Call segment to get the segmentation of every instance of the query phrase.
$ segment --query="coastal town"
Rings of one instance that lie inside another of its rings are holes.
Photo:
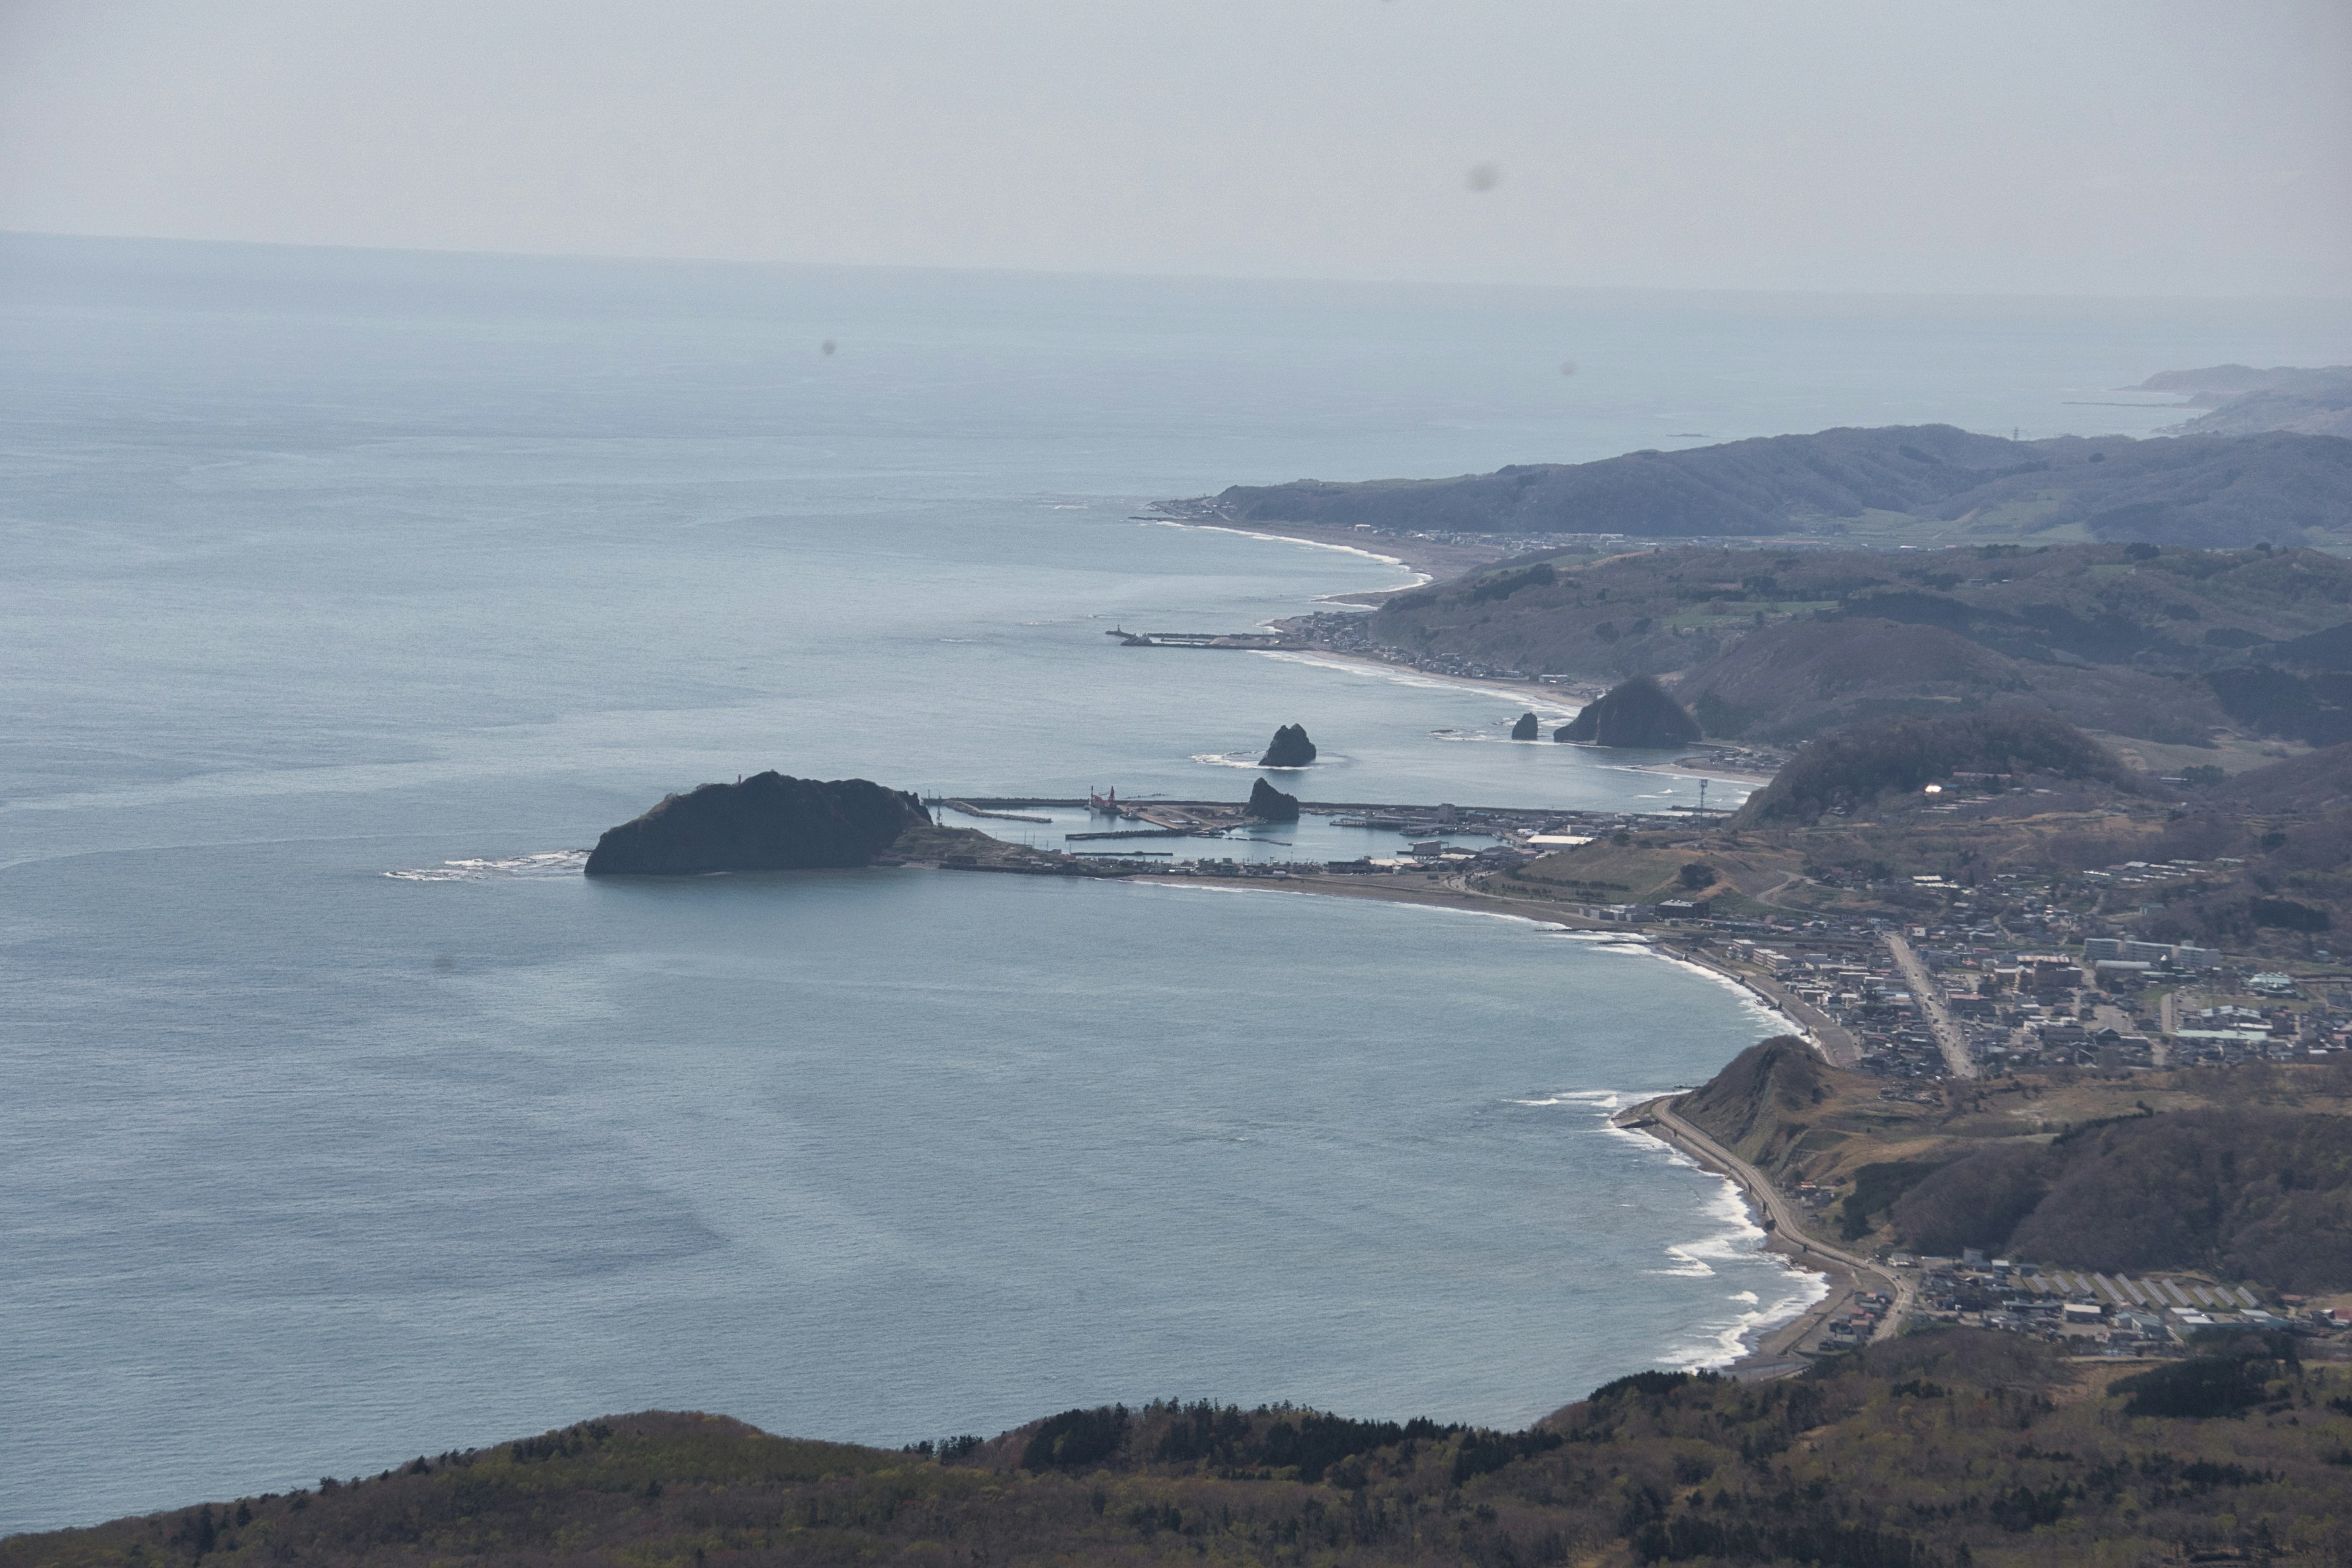
[[[1519,902],[1529,916],[1651,942],[1725,972],[1805,1025],[1830,1060],[1905,1083],[2057,1068],[2105,1070],[2320,1059],[2352,1046],[2352,967],[2321,948],[2306,962],[2252,958],[2192,943],[2140,942],[2103,911],[2115,899],[2230,869],[2235,862],[2130,862],[2079,873],[2000,871],[1967,887],[1927,873],[1902,879],[1912,918],[1817,915],[1763,908],[1717,880],[1684,875],[1675,897],[1612,900],[1627,884],[1573,878],[1568,851],[1614,839],[1703,861],[1715,823],[1700,813],[1648,814],[1358,803],[1308,803],[1303,809],[1342,826],[1388,829],[1400,837],[1392,852],[1331,860],[1242,858],[1202,851],[1147,868],[1152,876],[1326,884],[1345,878],[1365,892],[1445,892]],[[1121,808],[1140,827],[1067,834],[1072,854],[1103,853],[1097,841],[1151,837],[1217,841],[1244,819],[1223,803],[1150,801]],[[1021,808],[1077,804],[1034,798],[959,805],[971,816],[1005,817]]]

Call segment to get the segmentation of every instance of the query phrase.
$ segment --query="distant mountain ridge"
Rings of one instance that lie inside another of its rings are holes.
[[[1840,521],[1876,514],[1948,524],[1967,521],[1986,536],[2018,537],[2072,525],[2095,538],[2208,546],[2352,540],[2352,438],[2284,432],[2142,440],[2116,436],[2018,441],[1933,424],[1763,437],[1675,452],[1646,450],[1587,463],[1517,465],[1462,478],[1231,486],[1209,508],[1229,521],[1322,524],[1393,532],[1615,534],[1642,539],[1767,538],[1810,531],[1835,532]]]
[[[2194,370],[2160,373],[2135,389],[2186,394],[2189,405],[2211,411],[2171,428],[2168,433],[2234,435],[2273,430],[2352,437],[2352,366],[2257,369],[2233,364]]]

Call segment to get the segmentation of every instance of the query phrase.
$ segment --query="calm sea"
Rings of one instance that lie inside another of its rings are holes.
[[[1490,694],[1270,658],[1123,652],[1108,626],[1239,628],[1402,577],[1376,559],[1131,520],[1142,502],[1247,481],[1451,472],[1847,423],[2145,431],[2171,418],[2111,389],[2168,366],[2352,355],[2345,308],[1654,296],[522,260],[0,237],[0,1532],[288,1486],[648,1405],[719,1409],[781,1431],[888,1443],[1001,1427],[1073,1404],[1181,1394],[1517,1425],[1628,1369],[1710,1360],[1811,1288],[1765,1258],[1722,1186],[1603,1123],[1621,1098],[1706,1077],[1770,1020],[1703,975],[1519,921],[1280,894],[886,872],[591,887],[561,857],[669,790],[763,768],[979,793],[1244,794],[1250,775],[1213,761],[1302,721],[1330,756],[1310,792],[1335,798],[1652,806],[1696,798],[1695,784],[1493,740],[1516,706]]]

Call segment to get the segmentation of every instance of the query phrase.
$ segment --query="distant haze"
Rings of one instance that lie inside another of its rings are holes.
[[[858,3],[358,0],[0,0],[0,228],[388,247],[1055,269],[1712,288],[2123,294],[2352,294],[2352,7],[2332,0],[2221,6],[2147,1],[1920,5],[1704,0],[1639,5],[1534,0],[970,0]]]

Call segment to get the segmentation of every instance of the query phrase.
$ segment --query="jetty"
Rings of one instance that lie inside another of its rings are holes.
[[[964,800],[951,799],[938,803],[949,809],[974,818],[1016,821],[1034,824],[1050,825],[1054,819],[1048,816],[986,809]]]
[[[1105,634],[1119,639],[1122,647],[1255,650],[1304,649],[1308,646],[1304,638],[1287,633],[1264,632],[1213,633],[1208,632],[1132,632],[1115,627]]]
[[[1151,828],[1071,833],[1064,835],[1066,841],[1083,841],[1188,837],[1195,836],[1203,830],[1197,827],[1150,827]]]

